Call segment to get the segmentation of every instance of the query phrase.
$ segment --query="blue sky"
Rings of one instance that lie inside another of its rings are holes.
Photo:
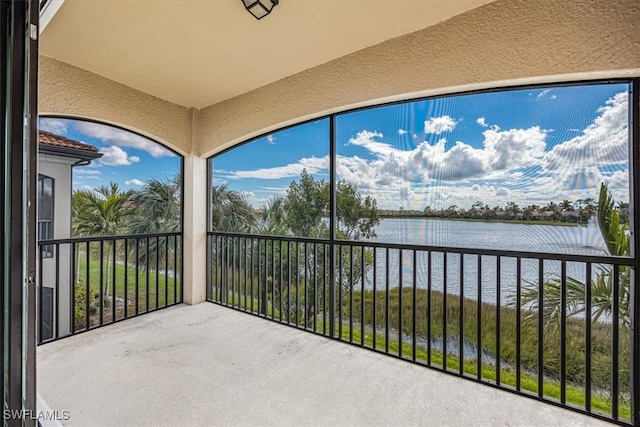
[[[452,205],[467,208],[477,200],[494,207],[512,201],[522,206],[533,204],[544,205],[551,201],[597,198],[600,182],[607,182],[617,201],[628,201],[628,84],[610,84],[536,89],[527,89],[442,98],[375,108],[339,115],[336,120],[338,177],[356,185],[361,193],[376,197],[380,208],[399,209],[445,208]],[[318,179],[328,179],[329,127],[327,118],[274,133],[217,156],[213,161],[213,179],[216,184],[225,183],[231,188],[245,193],[254,206],[260,206],[270,197],[284,193],[291,181],[296,180],[304,168]]]
[[[103,155],[100,159],[94,160],[89,166],[73,167],[73,189],[92,188],[107,184],[111,181],[118,183],[122,189],[139,189],[151,178],[171,177],[176,174],[180,173],[180,158],[162,145],[140,135],[111,126],[92,122],[78,120],[57,118],[41,118],[39,122],[40,129],[48,131],[95,146]]]

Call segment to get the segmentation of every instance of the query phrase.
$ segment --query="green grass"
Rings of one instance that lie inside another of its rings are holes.
[[[167,306],[182,300],[180,279],[176,279],[165,274],[164,264],[160,264],[159,272],[155,272],[154,259],[149,272],[140,267],[137,272],[137,293],[136,289],[136,275],[135,264],[128,260],[128,269],[124,267],[123,255],[116,256],[115,277],[116,318],[114,319],[111,301],[114,288],[113,283],[114,265],[110,261],[107,269],[106,254],[102,267],[102,283],[100,276],[100,262],[93,252],[89,262],[90,315],[90,327],[99,323],[99,299],[101,284],[103,292],[103,322],[109,322],[124,317],[125,286],[126,287],[127,317],[136,313],[136,296],[138,312],[144,312]],[[84,328],[86,324],[84,300],[87,282],[86,253],[80,252],[76,274],[76,327]],[[109,285],[107,292],[107,276]]]
[[[483,353],[496,354],[497,333],[500,333],[500,384],[516,388],[516,322],[518,311],[509,307],[500,307],[500,329],[497,329],[497,306],[483,303],[480,310]],[[606,395],[611,379],[611,326],[603,323],[592,323],[592,386],[591,411],[612,414],[611,399]],[[401,346],[398,331],[400,327],[400,291],[396,288],[389,291],[389,339],[386,343],[384,331],[376,331],[375,348],[384,352],[387,345],[390,354],[398,356],[402,347],[402,358],[411,359],[413,350],[410,336],[413,330],[413,289],[403,289],[402,319],[403,341]],[[585,358],[584,319],[569,319],[567,326],[567,343],[566,364],[567,380],[565,392],[567,403],[584,408],[586,399],[584,381]],[[335,333],[343,340],[360,344],[364,333],[364,346],[374,348],[373,319],[374,291],[353,291],[353,329],[348,324],[350,300],[343,297],[341,325],[336,318]],[[538,395],[538,352],[537,316],[524,310],[522,314],[520,389]],[[550,399],[561,400],[558,333],[550,332],[544,336],[543,397]],[[416,361],[441,369],[445,360],[442,352],[432,348],[429,363],[426,345],[428,296],[427,290],[417,289],[416,294],[416,308],[417,312],[416,335],[419,341],[416,345]],[[618,352],[620,360],[620,399],[618,407],[619,417],[629,419],[631,412],[629,402],[622,397],[629,391],[628,371],[623,370],[629,363],[628,331],[622,330],[620,339],[621,346]],[[462,307],[463,339],[469,343],[477,343],[478,301],[465,299]],[[431,291],[431,338],[442,338],[444,329],[444,296],[441,292]],[[459,340],[460,326],[460,297],[448,294],[446,317],[447,338]],[[458,351],[450,348],[446,360],[447,370],[459,372],[461,362],[464,375],[478,378],[476,357],[459,360]],[[277,292],[275,300],[268,294],[266,317],[287,320],[287,308],[279,309],[280,296]],[[229,287],[226,300],[227,304],[245,309],[244,284],[235,283],[233,298]],[[384,328],[386,296],[384,291],[377,291],[376,296],[376,326]],[[250,301],[251,289],[247,283],[246,310],[258,313],[260,309],[257,292],[257,280],[254,279],[254,298]],[[480,380],[495,383],[497,376],[496,366],[482,363]],[[315,331],[328,334],[328,325],[322,323],[321,302],[316,319]],[[295,292],[292,288],[291,295],[283,291],[283,301],[295,300]],[[304,289],[301,285],[299,292],[299,305],[304,306]],[[361,327],[361,306],[364,294],[364,332]],[[299,316],[298,325],[304,326],[304,316]],[[295,324],[295,313],[290,320]],[[313,320],[307,326],[313,329]]]

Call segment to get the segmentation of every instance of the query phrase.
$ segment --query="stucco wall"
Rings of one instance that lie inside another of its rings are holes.
[[[192,111],[187,108],[162,100],[95,74],[42,55],[40,55],[39,115],[58,115],[93,119],[118,125],[135,131],[159,141],[182,154],[192,153]]]
[[[71,237],[71,207],[72,185],[72,163],[77,160],[58,156],[39,154],[38,173],[54,179],[54,222],[53,227],[54,239],[62,239]],[[58,307],[60,311],[58,328],[61,335],[70,334],[69,309],[71,282],[71,245],[60,245],[57,259],[53,257],[43,259],[41,282],[44,287],[56,288],[56,279],[58,280],[60,301]],[[56,261],[60,267],[56,278]]]
[[[599,1],[595,0],[500,0],[420,31],[365,49],[287,78],[200,111],[200,142],[198,155],[210,155],[249,137],[291,123],[354,106],[463,89],[490,87],[519,83],[636,75],[640,75],[640,2],[636,0]]]

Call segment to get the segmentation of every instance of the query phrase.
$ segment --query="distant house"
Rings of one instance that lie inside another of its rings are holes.
[[[564,210],[560,212],[560,221],[563,222],[567,222],[576,223],[580,220],[580,216],[579,212],[575,211],[572,211]]]
[[[38,241],[71,238],[72,167],[76,166],[87,165],[102,155],[96,147],[45,131],[39,131],[38,186]],[[70,299],[70,268],[61,268],[57,278],[54,273],[56,262],[62,265],[71,265],[70,250],[69,245],[62,245],[57,248],[53,245],[41,246],[38,256],[44,260],[41,274],[42,294],[42,312],[43,326],[41,339],[45,340],[51,337],[55,322],[54,316],[56,303],[59,311],[67,313]],[[58,321],[60,334],[70,330],[68,316],[62,316]],[[57,287],[59,301],[54,301]]]

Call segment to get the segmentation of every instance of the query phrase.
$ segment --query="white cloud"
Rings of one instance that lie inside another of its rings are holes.
[[[39,119],[38,124],[40,129],[53,133],[57,135],[65,136],[69,128],[69,120],[57,118],[48,118],[44,117]]]
[[[132,180],[127,180],[124,182],[126,185],[133,186],[144,186],[145,184],[145,182],[138,179],[130,179]]]
[[[579,135],[561,144],[557,145],[544,156],[543,166],[545,170],[557,172],[571,172],[589,167],[593,167],[616,164],[623,164],[628,162],[628,93],[621,92],[606,101],[606,105],[598,109],[600,115]]]
[[[277,179],[300,176],[303,170],[305,170],[312,175],[328,169],[329,163],[328,155],[320,158],[316,157],[304,158],[295,163],[271,168],[263,168],[255,170],[223,171],[221,170],[215,171],[224,178],[232,180],[237,179],[245,179],[249,178],[258,179]]]
[[[151,140],[131,132],[107,125],[91,122],[78,120],[73,122],[75,130],[84,134],[89,137],[95,138],[113,146],[134,148],[145,151],[153,157],[172,157],[176,155],[161,145]]]
[[[596,198],[600,182],[606,182],[617,200],[628,200],[629,175],[628,166],[628,98],[626,93],[619,93],[607,101],[591,124],[574,137],[556,145],[548,152],[547,141],[551,131],[538,126],[503,130],[496,125],[489,125],[483,117],[477,119],[476,123],[484,128],[482,145],[473,146],[462,141],[449,141],[443,137],[436,141],[423,141],[410,150],[403,150],[385,141],[382,132],[363,130],[348,140],[347,145],[359,146],[369,154],[337,158],[337,177],[356,185],[362,194],[375,197],[380,208],[422,209],[427,205],[437,208],[445,208],[451,205],[467,208],[478,199],[492,207],[512,201],[522,206],[533,204],[544,205],[553,200]],[[310,174],[324,173],[328,167],[328,158],[307,157],[287,165],[250,171],[218,171],[226,179],[259,178],[264,179],[297,178],[305,167]],[[260,187],[258,194],[282,194],[287,188],[275,187]]]
[[[267,142],[270,144],[275,144],[275,137],[272,135],[268,135],[267,138]]]
[[[75,168],[74,167],[73,172],[80,175],[99,175],[102,173],[98,170],[92,169],[85,169]]]
[[[447,115],[439,117],[434,117],[429,119],[424,122],[425,128],[425,133],[430,134],[439,134],[444,132],[453,130],[456,126],[457,122]]]
[[[124,166],[139,162],[139,157],[135,156],[129,156],[125,151],[120,148],[116,146],[111,146],[109,147],[103,147],[99,150],[103,155],[98,161],[104,165],[117,166]]]
[[[545,97],[546,95],[550,93],[551,89],[544,89],[546,90],[542,90],[537,96],[538,99]]]
[[[403,129],[398,129],[397,133],[399,134],[397,135],[404,135],[408,133],[408,131]]]
[[[554,95],[551,95],[550,99],[554,100],[558,98],[557,97],[554,93]]]

